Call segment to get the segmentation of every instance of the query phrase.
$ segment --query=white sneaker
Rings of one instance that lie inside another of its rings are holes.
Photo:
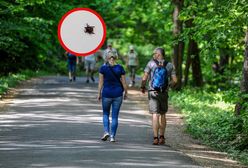
[[[115,142],[115,138],[113,137],[111,137],[110,140],[110,142]]]
[[[102,141],[106,141],[109,137],[109,133],[104,133],[104,134],[101,139]]]

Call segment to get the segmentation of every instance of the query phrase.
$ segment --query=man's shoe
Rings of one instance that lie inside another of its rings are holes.
[[[166,144],[165,143],[165,137],[164,136],[160,136],[159,140],[159,144],[162,145]]]
[[[110,140],[110,142],[115,142],[115,138],[113,137],[111,137]]]
[[[86,83],[89,83],[89,80],[86,80]]]
[[[106,141],[109,137],[109,133],[104,133],[104,134],[101,139],[102,141]]]
[[[158,145],[159,143],[159,141],[158,137],[154,137],[153,144],[154,145]]]
[[[73,80],[74,81],[76,81],[76,77],[74,75]]]

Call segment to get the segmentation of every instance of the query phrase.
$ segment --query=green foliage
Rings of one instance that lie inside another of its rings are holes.
[[[43,4],[46,1],[19,1],[14,2],[6,1],[1,1],[0,6],[1,17],[0,26],[0,51],[3,56],[3,60],[1,60],[0,65],[1,74],[7,75],[10,72],[16,72],[22,69],[31,69],[33,70],[41,68],[45,64],[36,56],[40,53],[46,53],[49,45],[45,45],[44,41],[51,37],[51,30],[49,33],[49,30],[53,22],[42,18],[37,17],[34,8],[36,8]]]
[[[49,73],[42,71],[36,71],[36,72],[29,70],[24,70],[19,73],[15,74],[9,74],[8,76],[4,77],[0,77],[0,99],[2,94],[3,95],[9,88],[13,88],[14,87],[20,82],[31,78],[31,77],[47,75]]]
[[[198,44],[201,51],[200,55],[203,75],[205,83],[209,83],[214,86],[218,80],[223,81],[227,80],[231,82],[235,80],[237,73],[240,77],[243,60],[243,51],[244,53],[243,41],[248,22],[247,17],[248,15],[247,4],[245,0],[241,0],[237,1],[233,0],[224,1],[210,0],[202,1],[196,0],[192,1],[186,0],[183,8],[180,14],[180,19],[186,24],[188,20],[193,19],[193,27],[184,27],[181,37],[186,42],[190,37],[194,39]],[[212,66],[211,68],[213,62],[219,62],[222,49],[230,58],[228,66],[225,68],[226,74],[216,76],[212,71]],[[231,85],[225,85],[224,82],[217,82],[225,87],[227,88]],[[225,77],[233,77],[235,74],[235,77],[231,79],[225,79]]]
[[[65,2],[60,0],[56,1],[36,0],[18,0],[10,1],[4,0],[0,2],[0,51],[4,58],[0,63],[0,72],[6,75],[9,72],[16,72],[21,69],[29,68],[35,70],[47,67],[46,63],[52,60],[56,62],[61,61],[61,56],[64,51],[60,46],[57,39],[57,25],[62,15],[72,8],[79,7],[89,7],[101,14],[107,26],[107,38],[116,41],[117,47],[121,55],[125,55],[127,49],[129,44],[133,44],[139,49],[140,65],[144,67],[153,49],[157,46],[161,46],[165,47],[167,55],[171,56],[173,43],[175,42],[172,36],[172,12],[174,7],[170,1],[152,1],[146,0],[140,1],[120,0],[116,1],[104,0],[94,0],[90,2],[86,0]],[[242,45],[243,31],[247,25],[247,4],[245,0],[235,1],[215,1],[209,0],[202,2],[196,0],[192,1],[186,1],[180,15],[181,20],[186,21],[194,17],[194,28],[184,28],[183,34],[179,38],[187,42],[190,36],[197,41],[201,49],[201,55],[204,77],[206,82],[211,81],[212,77],[211,70],[211,65],[218,57],[219,52],[218,48],[229,47],[233,52],[232,57],[235,58],[231,68],[235,74],[240,73],[240,66],[242,62],[243,49]]]
[[[219,150],[236,152],[243,152],[248,146],[248,116],[247,111],[240,116],[235,116],[234,111],[235,104],[237,99],[238,95],[236,90],[221,91],[215,93],[208,90],[203,90],[197,89],[187,88],[180,92],[172,92],[170,98],[173,104],[179,108],[185,117],[186,122],[187,126],[187,130],[195,137],[201,139],[206,143],[219,149]],[[243,162],[247,162],[247,160],[242,160]]]

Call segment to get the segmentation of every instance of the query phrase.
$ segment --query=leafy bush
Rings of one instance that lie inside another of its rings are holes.
[[[39,76],[47,74],[47,73],[48,72],[38,71],[24,70],[17,74],[9,74],[8,76],[4,77],[0,77],[0,98],[1,96],[1,95],[5,93],[8,89],[15,86],[21,81],[26,80],[30,78],[35,76]]]
[[[198,89],[186,88],[180,92],[171,92],[170,99],[174,106],[179,107],[181,111],[185,117],[187,126],[187,131],[193,135],[196,138],[203,140],[203,142],[219,149],[219,150],[231,152],[232,155],[239,159],[244,163],[248,163],[247,158],[243,157],[243,156],[247,156],[248,140],[248,116],[247,112],[242,113],[239,117],[234,114],[235,103],[237,100],[237,91],[232,89],[227,91],[221,91],[216,93]],[[242,156],[237,157],[237,153],[242,153]]]

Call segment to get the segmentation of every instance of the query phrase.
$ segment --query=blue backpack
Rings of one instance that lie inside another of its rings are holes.
[[[159,62],[156,60],[154,60],[157,65],[157,67],[155,68],[151,82],[151,86],[155,91],[162,92],[162,93],[166,91],[168,86],[168,73],[166,67],[166,66],[168,62],[164,61],[163,64],[164,65],[159,65]]]

